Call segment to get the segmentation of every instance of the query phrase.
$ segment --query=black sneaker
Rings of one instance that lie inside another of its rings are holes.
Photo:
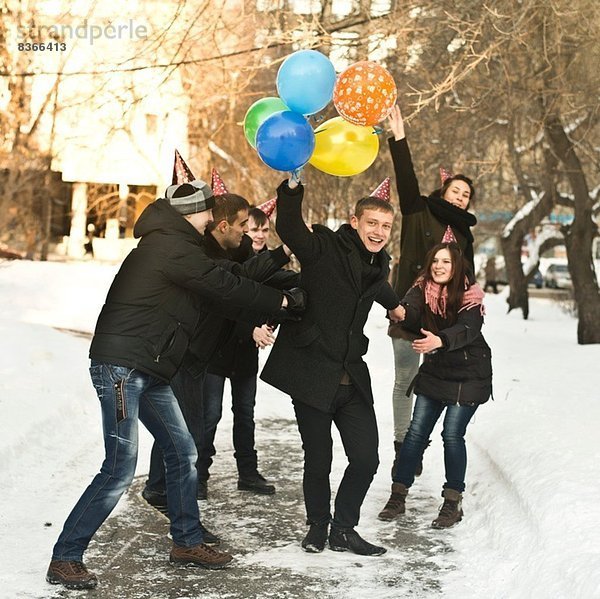
[[[200,500],[207,500],[207,480],[200,480],[199,478],[198,482],[197,493],[197,499]]]
[[[203,534],[203,542],[205,545],[216,546],[220,545],[221,541],[220,537],[219,537],[210,531],[203,525],[201,521],[199,521],[199,525],[201,530]]]
[[[271,495],[275,493],[275,486],[269,483],[260,473],[257,472],[248,476],[240,476],[238,480],[238,490],[250,491],[258,494],[267,495]]]
[[[46,581],[52,584],[60,584],[69,589],[87,589],[96,588],[98,581],[96,575],[88,571],[83,562],[75,561],[52,560],[49,566],[46,576]]]
[[[146,501],[150,505],[156,509],[162,514],[168,517],[168,509],[167,498],[166,493],[154,491],[145,488],[142,492],[142,496]]]
[[[339,528],[332,526],[329,535],[329,546],[332,551],[350,551],[358,555],[371,556],[376,556],[383,555],[387,550],[382,547],[374,545],[362,539],[358,533],[352,528]]]
[[[319,553],[323,551],[327,540],[328,532],[328,523],[322,524],[315,524],[311,524],[308,532],[302,542],[302,547],[306,552],[313,553]]]

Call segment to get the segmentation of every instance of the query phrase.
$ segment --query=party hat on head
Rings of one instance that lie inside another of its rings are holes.
[[[453,177],[453,174],[448,170],[442,166],[440,166],[439,170],[442,186],[446,181],[446,180]]]
[[[184,183],[188,183],[196,179],[196,178],[188,166],[185,162],[180,154],[176,148],[175,150],[174,165],[173,170],[172,181],[172,185],[179,185]]]
[[[276,208],[276,204],[277,198],[275,197],[257,206],[257,208],[264,212],[268,219],[270,218]]]
[[[457,241],[452,229],[451,229],[450,225],[448,225],[443,236],[441,243],[453,243],[451,242],[457,243]]]
[[[222,195],[228,193],[228,191],[223,181],[215,168],[213,166],[211,173],[211,186],[215,195]]]
[[[390,201],[390,178],[386,177],[379,185],[369,196],[374,197],[384,200],[388,202]]]

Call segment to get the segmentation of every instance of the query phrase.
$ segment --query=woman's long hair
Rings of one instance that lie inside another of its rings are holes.
[[[431,272],[433,261],[435,256],[440,250],[445,249],[449,251],[452,263],[452,274],[450,279],[447,284],[441,286],[440,296],[445,287],[447,291],[446,308],[446,320],[453,324],[456,322],[458,313],[462,306],[466,283],[470,269],[459,245],[453,241],[449,243],[440,243],[434,246],[427,254],[425,260],[425,265],[420,276],[423,292],[425,292],[425,288],[428,283],[436,285],[432,278]],[[436,332],[438,328],[435,316],[427,304],[425,307],[424,318],[427,329]]]

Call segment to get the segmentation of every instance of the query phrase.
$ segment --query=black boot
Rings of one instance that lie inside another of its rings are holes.
[[[275,494],[275,485],[270,484],[260,473],[256,472],[248,475],[240,475],[238,481],[238,490],[250,491],[258,494],[267,495]]]
[[[169,520],[167,499],[166,498],[166,494],[149,490],[145,488],[142,492],[142,497],[153,507]],[[219,537],[204,527],[201,521],[199,521],[199,526],[203,534],[203,543],[207,545],[219,545],[221,541]]]
[[[313,553],[318,553],[323,551],[327,540],[328,532],[328,523],[320,524],[311,523],[309,530],[302,543],[302,547],[306,552]]]
[[[203,542],[205,545],[216,546],[220,545],[221,541],[220,537],[210,531],[203,525],[201,521],[199,521],[199,526],[202,532],[203,536]]]
[[[146,501],[150,505],[160,512],[162,514],[168,518],[168,513],[167,498],[166,493],[149,490],[148,488],[144,488],[142,492],[142,496]]]
[[[200,480],[199,478],[198,482],[197,491],[197,499],[200,500],[206,500],[207,498],[207,480]]]
[[[415,472],[415,476],[417,477],[421,475],[423,470],[423,454],[422,454],[419,462],[416,467]],[[424,452],[431,443],[430,439],[424,449]]]
[[[358,555],[371,556],[376,556],[383,555],[387,550],[382,547],[374,545],[362,539],[358,533],[352,528],[340,528],[332,525],[329,537],[329,546],[332,551],[350,551]]]

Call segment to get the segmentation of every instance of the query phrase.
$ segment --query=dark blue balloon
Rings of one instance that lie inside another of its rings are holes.
[[[256,149],[260,158],[267,166],[280,171],[292,171],[306,164],[314,151],[315,143],[315,136],[312,128],[306,119],[302,115],[292,111],[287,110],[272,114],[259,127],[256,137]]]

